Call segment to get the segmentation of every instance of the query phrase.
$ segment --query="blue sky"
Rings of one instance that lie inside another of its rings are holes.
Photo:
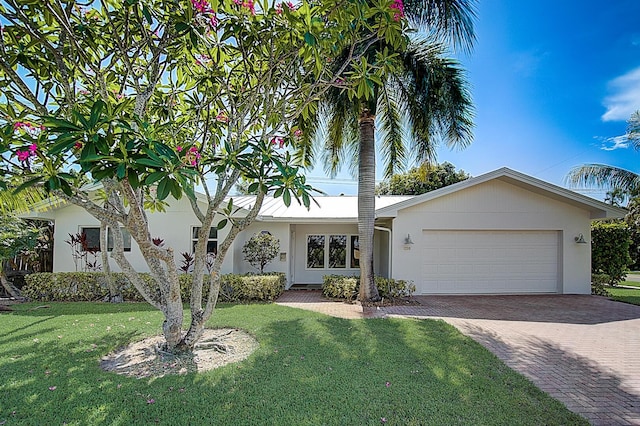
[[[624,146],[623,138],[630,113],[640,108],[640,0],[531,1],[486,0],[479,2],[476,26],[477,42],[474,52],[460,58],[467,70],[476,109],[474,140],[470,147],[462,151],[439,150],[438,161],[447,161],[475,176],[505,166],[564,187],[564,180],[571,167],[586,163],[606,163],[639,172],[640,153]],[[310,172],[309,181],[329,194],[356,194],[358,185],[348,182],[349,176],[345,171],[333,182],[325,178],[320,167]],[[586,195],[602,198],[602,192],[586,191]]]

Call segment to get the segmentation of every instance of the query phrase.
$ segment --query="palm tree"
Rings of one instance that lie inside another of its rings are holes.
[[[640,176],[638,173],[617,167],[603,164],[585,164],[574,168],[568,173],[567,180],[573,185],[583,185],[614,189],[625,192],[628,194],[638,194],[640,191]],[[631,115],[628,123],[626,135],[626,139],[635,150],[640,150],[640,111],[637,111]]]
[[[373,272],[373,244],[375,213],[375,120],[379,120],[383,137],[381,149],[385,162],[385,176],[389,177],[403,165],[409,157],[406,147],[407,137],[402,126],[405,121],[411,131],[411,151],[419,161],[434,160],[439,136],[449,146],[466,147],[471,141],[473,108],[464,73],[458,62],[446,57],[446,43],[470,50],[474,40],[472,20],[475,14],[470,0],[413,0],[404,4],[408,18],[427,30],[428,36],[410,43],[405,52],[398,52],[400,58],[394,72],[387,74],[380,83],[374,85],[374,96],[367,98],[349,97],[346,92],[337,86],[328,92],[318,112],[319,117],[325,117],[328,130],[324,139],[323,160],[327,172],[334,177],[345,158],[353,159],[352,170],[358,169],[358,224],[360,259],[360,286],[359,299],[363,301],[379,300]],[[313,117],[311,122],[303,123],[305,134],[321,134],[318,117]],[[389,47],[380,42],[371,48],[366,55],[369,62],[374,64],[377,52]],[[310,161],[311,150],[306,149],[307,160]]]

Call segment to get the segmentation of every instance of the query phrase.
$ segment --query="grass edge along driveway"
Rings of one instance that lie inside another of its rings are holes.
[[[15,312],[0,315],[0,368],[3,378],[0,382],[0,420],[4,425],[35,424],[97,424],[120,425],[144,424],[325,425],[414,425],[437,424],[554,425],[587,424],[586,420],[568,410],[521,375],[513,371],[487,350],[443,321],[395,319],[347,320],[276,305],[223,305],[218,308],[208,327],[240,327],[253,334],[260,342],[260,348],[247,360],[206,373],[150,379],[133,379],[102,371],[99,367],[99,358],[118,347],[159,332],[161,315],[146,304],[51,303],[50,308],[33,310],[34,304],[14,305]]]

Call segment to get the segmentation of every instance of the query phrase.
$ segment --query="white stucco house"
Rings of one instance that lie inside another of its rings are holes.
[[[590,223],[593,219],[622,217],[626,211],[507,168],[501,169],[419,196],[383,196],[376,199],[375,265],[377,275],[413,281],[417,289],[416,294],[516,294],[535,293],[590,294]],[[357,198],[352,196],[316,197],[319,206],[312,204],[310,211],[294,202],[287,208],[280,199],[267,198],[256,221],[238,236],[223,265],[223,273],[246,273],[254,270],[243,258],[242,246],[255,232],[268,231],[280,240],[280,254],[265,270],[286,273],[288,286],[321,283],[324,274],[358,275]],[[69,235],[84,232],[92,238],[98,227],[97,220],[75,205],[60,205],[36,216],[55,221],[53,271],[71,271],[75,268],[68,243]],[[161,238],[178,253],[191,251],[194,243],[193,235],[199,224],[185,199],[171,202],[166,212],[149,214],[152,237]],[[129,242],[128,258],[139,271],[148,270],[133,240]],[[223,229],[210,235],[209,250],[214,251],[227,232]],[[250,196],[232,197],[236,206],[249,207],[255,199]]]

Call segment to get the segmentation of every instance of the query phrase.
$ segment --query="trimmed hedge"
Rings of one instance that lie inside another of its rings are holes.
[[[22,294],[31,300],[44,301],[91,301],[106,300],[109,294],[105,274],[101,272],[59,272],[57,273],[36,273],[25,276],[26,284],[22,290]],[[219,296],[220,301],[229,302],[273,301],[283,293],[286,282],[284,274],[279,274],[251,275],[228,274],[221,276],[221,286]],[[122,293],[124,300],[143,302],[143,298],[137,290],[129,281],[124,273],[112,273],[116,286]],[[192,278],[191,274],[183,274],[179,276],[183,302],[190,299]],[[156,300],[159,300],[159,290],[154,280],[149,273],[139,273],[140,277],[153,293],[155,288]],[[205,285],[204,295],[206,299],[208,289]]]
[[[631,232],[628,226],[622,222],[613,222],[609,223],[599,222],[593,222],[591,230],[591,235],[592,243],[591,247],[592,253],[592,273],[597,274],[607,274],[610,278],[609,284],[615,285],[626,277],[628,267],[632,262],[629,252],[629,248],[631,241]]]
[[[323,277],[322,292],[325,297],[353,300],[357,297],[359,289],[359,277],[353,276],[327,275]],[[390,278],[385,278],[376,276],[375,281],[379,295],[383,298],[392,298],[409,297],[414,293],[416,289],[413,283],[403,280],[398,280]]]
[[[352,276],[330,275],[323,276],[322,292],[325,297],[341,299],[353,300],[357,297],[359,286],[359,277]]]

